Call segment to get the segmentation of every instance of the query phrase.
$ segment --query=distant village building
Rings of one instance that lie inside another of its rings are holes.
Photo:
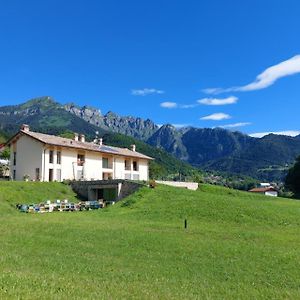
[[[278,196],[278,190],[274,187],[267,183],[262,183],[260,187],[249,190],[249,192],[257,193],[262,194],[267,196],[271,196],[276,197]]]
[[[260,183],[260,187],[269,187],[272,185],[269,183]]]
[[[97,180],[116,179],[149,180],[149,162],[152,158],[136,151],[134,144],[130,150],[126,148],[121,148],[104,145],[102,139],[94,140],[94,143],[86,142],[84,135],[75,134],[74,139],[69,139],[30,131],[29,125],[22,125],[21,130],[7,142],[11,152],[10,163],[10,176],[12,180],[54,181],[73,180]]]

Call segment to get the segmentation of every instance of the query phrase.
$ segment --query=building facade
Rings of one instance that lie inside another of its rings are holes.
[[[114,179],[145,180],[149,180],[149,162],[152,158],[137,152],[132,144],[132,150],[104,145],[101,139],[96,140],[92,143],[85,141],[84,135],[75,134],[74,139],[69,139],[30,131],[29,125],[23,125],[20,131],[13,137],[8,142],[11,152],[10,163],[10,179],[15,180],[50,181],[77,180],[99,180]]]

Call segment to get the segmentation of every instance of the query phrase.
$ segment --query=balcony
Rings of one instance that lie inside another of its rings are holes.
[[[85,162],[85,156],[81,154],[78,154],[77,157],[77,166],[83,166]]]
[[[83,166],[84,165],[84,161],[78,160],[77,162],[77,166]]]

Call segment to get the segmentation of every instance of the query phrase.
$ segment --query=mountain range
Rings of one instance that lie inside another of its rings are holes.
[[[188,170],[187,163],[195,167],[211,171],[219,171],[228,173],[248,175],[261,180],[281,180],[285,175],[288,168],[300,153],[300,136],[294,137],[282,136],[271,134],[261,138],[254,138],[240,132],[235,132],[219,128],[196,128],[190,127],[178,129],[169,124],[158,126],[153,121],[130,116],[120,116],[110,111],[103,115],[99,109],[87,106],[80,107],[73,103],[63,105],[55,101],[50,97],[40,97],[19,105],[0,107],[0,130],[8,134],[14,134],[24,122],[29,124],[33,130],[54,134],[60,134],[68,131],[84,133],[91,139],[95,136],[96,131],[109,142],[122,147],[129,142],[139,144],[146,154],[154,156],[165,172],[176,171],[171,166],[175,164],[177,169]],[[168,166],[163,166],[164,160],[168,162]],[[174,160],[174,156],[181,161]]]
[[[162,147],[177,157],[186,158],[185,160],[195,166],[208,170],[216,170],[220,171],[248,175],[263,180],[279,180],[283,178],[290,165],[300,153],[300,136],[294,137],[283,136],[271,134],[261,138],[254,138],[239,132],[234,132],[219,128],[209,129],[192,128],[181,130],[175,132],[173,127],[169,125],[165,125],[158,130],[149,140],[150,144]]]
[[[99,127],[105,130],[109,130],[118,133],[124,134],[145,141],[151,137],[159,128],[155,123],[148,119],[146,120],[139,118],[129,116],[125,117],[120,116],[110,111],[106,114],[102,115],[100,110],[92,107],[86,106],[80,107],[72,103],[64,105],[65,110],[81,118],[89,123]]]
[[[107,125],[99,127],[95,118],[99,118],[99,111],[85,107],[81,111],[85,113],[79,114],[74,108],[70,112],[70,105],[62,105],[54,100],[50,97],[40,97],[28,101],[19,105],[12,105],[0,107],[0,143],[15,134],[20,128],[22,124],[26,124],[30,125],[31,130],[49,134],[59,135],[71,138],[74,136],[74,132],[85,134],[87,139],[91,141],[96,137],[96,131],[98,137],[102,136],[105,143],[109,145],[130,148],[130,145],[136,144],[136,150],[156,159],[150,165],[150,175],[156,178],[173,178],[177,176],[179,171],[183,176],[193,176],[200,172],[187,163],[178,159],[162,149],[158,149],[142,141],[131,136],[125,135],[117,132],[122,132],[122,126],[115,120],[116,128],[121,128],[115,132],[108,129]],[[93,110],[94,114],[90,114]],[[88,120],[88,113],[90,120]]]

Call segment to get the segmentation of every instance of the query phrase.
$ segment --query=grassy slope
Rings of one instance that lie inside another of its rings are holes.
[[[2,181],[0,184],[0,218],[4,218],[7,217],[7,214],[15,215],[16,213],[15,206],[18,202],[20,204],[24,204],[39,203],[48,200],[64,199],[68,199],[71,201],[77,202],[76,194],[71,190],[69,186],[59,183],[45,183],[23,182],[10,182]]]
[[[47,185],[42,183],[0,183],[0,233],[0,298],[19,297],[23,299],[42,298],[65,298],[80,299],[84,298],[113,299],[119,298],[154,299],[193,299],[198,298],[221,299],[252,298],[295,299],[300,297],[300,253],[298,249],[300,242],[300,202],[290,200],[269,198],[212,186],[204,186],[197,192],[161,186],[153,190],[145,188],[112,207],[103,211],[70,213],[57,213],[38,215],[20,214],[9,205],[16,203],[17,188],[22,194],[25,202],[32,202],[33,197],[49,198],[54,197],[74,197],[67,187],[60,184]],[[188,219],[189,226],[188,230],[182,229],[184,217]],[[53,196],[57,192],[63,194]],[[46,194],[41,197],[43,190]]]

